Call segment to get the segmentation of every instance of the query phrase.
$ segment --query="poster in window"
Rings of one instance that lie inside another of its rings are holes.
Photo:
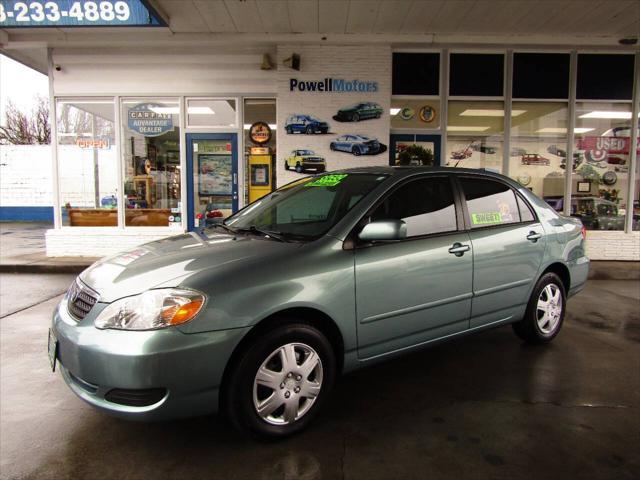
[[[198,191],[200,195],[232,195],[232,159],[231,155],[202,154],[198,156]]]

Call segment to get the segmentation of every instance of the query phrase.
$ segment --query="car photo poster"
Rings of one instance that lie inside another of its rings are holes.
[[[346,168],[389,164],[388,148],[390,119],[389,114],[391,91],[390,75],[388,69],[389,49],[384,47],[373,49],[356,46],[288,46],[278,48],[278,106],[277,119],[278,139],[276,176],[278,187],[307,175]],[[291,57],[294,52],[300,56],[300,70],[294,70],[284,65],[286,59]]]

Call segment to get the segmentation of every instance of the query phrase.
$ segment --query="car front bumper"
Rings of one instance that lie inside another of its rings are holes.
[[[97,304],[84,320],[78,322],[69,315],[64,299],[53,313],[52,330],[58,341],[57,363],[64,379],[73,392],[86,402],[101,410],[119,417],[136,420],[161,420],[214,413],[218,408],[218,396],[225,368],[232,353],[249,328],[243,328],[192,334],[185,334],[174,328],[148,331],[99,330],[93,324],[93,320],[107,304]],[[137,399],[123,402],[122,397]],[[144,397],[148,391],[154,392],[152,396]],[[116,397],[112,392],[121,392]],[[111,401],[115,396],[117,403]]]

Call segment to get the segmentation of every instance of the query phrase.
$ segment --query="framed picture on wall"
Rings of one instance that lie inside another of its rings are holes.
[[[581,181],[577,182],[577,192],[582,193],[589,193],[591,189],[591,182],[589,181]]]

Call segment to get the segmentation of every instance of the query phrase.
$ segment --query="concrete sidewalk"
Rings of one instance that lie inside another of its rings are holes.
[[[78,273],[98,259],[90,257],[47,257],[45,249],[45,232],[53,226],[48,223],[2,222],[0,226],[0,272],[5,273]]]
[[[47,223],[24,223],[14,222],[8,223],[2,222],[0,226],[0,272],[5,273],[79,273],[98,259],[97,257],[80,257],[76,256],[62,257],[47,257],[45,249],[45,234],[47,229],[53,227]],[[589,279],[610,280],[640,280],[640,262],[616,261],[591,261]]]

